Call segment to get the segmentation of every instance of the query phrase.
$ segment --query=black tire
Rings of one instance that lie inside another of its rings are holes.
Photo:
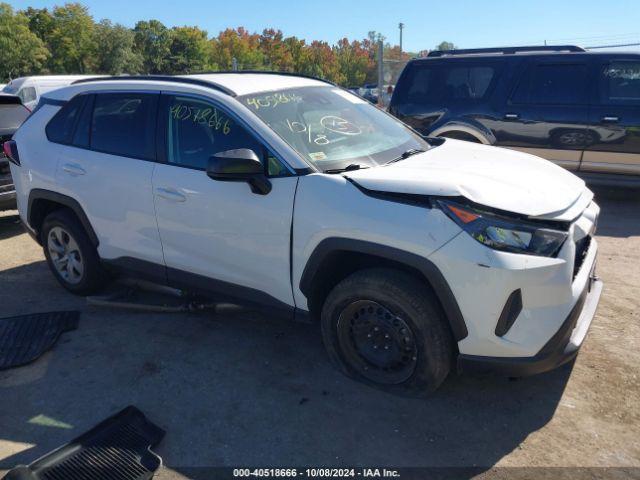
[[[453,362],[454,344],[452,336],[438,302],[430,288],[409,274],[394,269],[372,268],[353,273],[335,286],[325,300],[321,315],[323,341],[333,363],[348,376],[370,385],[392,393],[416,397],[426,396],[437,389],[448,376]],[[371,362],[371,355],[383,355],[385,360]],[[405,350],[411,354],[411,360],[404,356]]]
[[[58,282],[67,290],[78,295],[89,295],[97,292],[108,282],[108,276],[102,266],[96,249],[93,245],[81,224],[72,211],[65,209],[60,209],[49,214],[44,220],[41,231],[41,239],[45,256],[50,269]],[[49,236],[55,228],[57,233],[62,229],[77,245],[82,266],[82,273],[72,281],[65,279],[56,266],[49,248]]]

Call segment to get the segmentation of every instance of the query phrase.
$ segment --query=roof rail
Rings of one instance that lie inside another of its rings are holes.
[[[214,82],[185,76],[155,75],[121,75],[119,76],[114,76],[96,77],[78,80],[73,82],[73,84],[86,83],[101,81],[112,81],[141,80],[162,81],[180,83],[185,83],[195,85],[203,86],[214,89],[231,96],[235,97],[236,93],[228,88]]]
[[[203,86],[217,90],[231,96],[236,97],[236,92],[215,82],[198,78],[194,78],[193,75],[217,74],[263,74],[293,76],[307,78],[330,84],[335,86],[336,84],[330,81],[308,75],[288,72],[249,70],[242,70],[240,71],[208,71],[176,76],[168,75],[131,75],[109,76],[87,78],[74,81],[73,84],[86,83],[100,81],[127,80],[140,80],[163,81],[181,83],[186,83],[196,85]]]
[[[542,46],[505,47],[488,48],[468,49],[444,50],[438,50],[430,51],[427,56],[430,57],[454,56],[461,55],[488,54],[494,53],[509,54],[528,52],[586,52],[583,48],[573,45],[567,45],[549,46],[546,45]]]
[[[218,71],[211,71],[197,72],[189,75],[216,74],[260,74],[275,75],[290,76],[306,78],[329,84],[334,86],[337,85],[333,82],[325,79],[310,75],[292,72],[274,71],[248,70],[222,70]]]

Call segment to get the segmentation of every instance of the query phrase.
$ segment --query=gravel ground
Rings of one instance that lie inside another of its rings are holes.
[[[598,234],[600,247],[598,272],[606,284],[598,312],[577,362],[550,373],[524,379],[451,377],[435,395],[425,400],[405,399],[379,392],[343,377],[330,366],[316,326],[283,322],[249,312],[194,314],[135,313],[87,306],[84,299],[66,293],[48,272],[41,249],[19,228],[15,211],[0,213],[0,303],[2,316],[60,309],[81,309],[80,329],[65,334],[51,351],[29,366],[0,372],[0,472],[19,463],[27,463],[67,441],[129,404],[134,404],[168,432],[157,450],[165,463],[157,478],[212,478],[192,467],[221,466],[476,466],[500,476],[492,467],[633,467],[625,473],[640,476],[640,193],[625,191],[597,191],[597,197],[603,209]]]

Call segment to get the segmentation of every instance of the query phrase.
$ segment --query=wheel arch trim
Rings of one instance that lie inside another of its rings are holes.
[[[457,122],[449,122],[435,129],[428,134],[431,136],[439,136],[447,133],[456,131],[463,132],[472,136],[477,139],[481,143],[487,145],[495,144],[496,140],[493,134],[480,126],[465,123],[456,121]]]
[[[40,233],[40,229],[35,227],[34,210],[33,206],[39,200],[45,200],[51,202],[57,203],[72,210],[81,223],[94,247],[98,248],[99,240],[84,210],[78,201],[71,197],[53,191],[42,189],[34,189],[29,192],[27,217],[29,227],[34,230],[39,238]]]
[[[375,256],[398,263],[419,271],[425,278],[432,288],[442,307],[446,318],[451,328],[455,340],[459,341],[468,336],[468,331],[461,311],[450,287],[440,270],[433,262],[422,256],[386,245],[360,240],[337,237],[331,237],[323,240],[315,247],[306,264],[299,282],[299,289],[308,299],[313,289],[314,279],[326,260],[333,254],[339,252],[350,252]]]

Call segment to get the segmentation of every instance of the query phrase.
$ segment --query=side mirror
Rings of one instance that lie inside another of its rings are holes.
[[[206,174],[212,179],[222,181],[227,181],[248,182],[253,193],[265,195],[271,191],[272,185],[264,173],[264,167],[257,155],[252,149],[236,149],[221,152],[214,155],[209,158]]]

